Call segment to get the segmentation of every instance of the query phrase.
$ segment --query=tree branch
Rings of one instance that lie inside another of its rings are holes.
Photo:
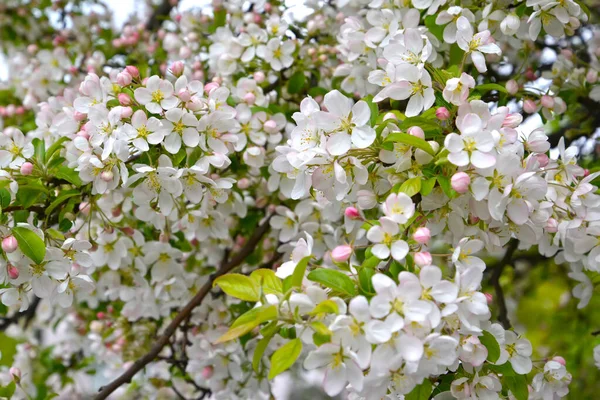
[[[170,338],[175,332],[181,323],[189,317],[194,309],[201,304],[204,298],[211,290],[214,280],[219,277],[226,274],[239,265],[253,252],[260,241],[269,229],[269,221],[272,216],[268,216],[265,220],[262,225],[257,228],[253,235],[239,252],[228,261],[224,262],[216,273],[214,273],[198,292],[185,306],[176,316],[158,338],[148,353],[134,362],[130,368],[109,384],[101,388],[94,400],[101,400],[105,399],[118,388],[122,385],[131,381],[134,376],[148,364],[154,360],[168,343]]]
[[[163,0],[163,2],[156,8],[148,21],[146,25],[146,29],[151,32],[155,31],[159,29],[161,25],[163,20],[168,16],[173,6],[169,0]]]
[[[505,266],[512,264],[512,257],[518,246],[518,241],[515,239],[511,239],[508,244],[507,251],[502,259],[495,267],[492,275],[490,279],[490,284],[494,287],[496,295],[496,300],[498,307],[498,319],[505,329],[510,329],[511,324],[508,318],[508,313],[505,301],[504,293],[499,281]]]
[[[26,310],[16,313],[12,316],[3,318],[0,321],[0,331],[4,331],[11,325],[18,322],[22,319],[24,319],[24,324],[23,329],[26,329],[30,322],[31,322],[35,315],[36,310],[41,300],[40,298],[36,297]]]

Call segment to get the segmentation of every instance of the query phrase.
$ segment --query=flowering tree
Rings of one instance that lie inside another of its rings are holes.
[[[515,309],[527,286],[531,292],[551,278],[537,274],[540,269],[571,280],[573,304],[582,309],[589,303],[600,273],[600,201],[593,136],[598,125],[600,32],[583,0],[498,0],[491,2],[444,0],[313,0],[289,8],[280,1],[222,1],[208,8],[179,9],[177,0],[150,5],[146,21],[130,20],[120,31],[111,26],[110,11],[98,0],[5,0],[0,7],[0,45],[10,72],[0,95],[2,130],[0,134],[0,266],[3,356],[0,396],[28,399],[64,398],[270,399],[283,377],[313,370],[327,395],[355,399],[556,399],[567,395],[572,378],[556,348],[533,349]],[[583,318],[572,312],[554,335],[564,335]],[[522,319],[535,319],[536,308]],[[593,330],[583,330],[591,343]]]

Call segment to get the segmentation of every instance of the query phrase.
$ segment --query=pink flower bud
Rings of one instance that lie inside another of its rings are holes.
[[[258,71],[253,74],[253,76],[254,80],[259,84],[264,82],[266,78],[266,77],[263,71]]]
[[[549,233],[556,233],[558,230],[558,222],[557,220],[553,218],[549,218],[546,223],[545,230]]]
[[[586,81],[591,84],[593,84],[597,82],[598,80],[598,71],[591,69],[587,72],[586,77]]]
[[[118,96],[119,103],[123,106],[129,106],[131,103],[131,99],[129,95],[125,93],[120,93]]]
[[[105,318],[106,316],[104,312],[98,312],[96,316],[97,318],[97,319],[101,320]]]
[[[219,83],[215,82],[210,82],[205,85],[204,88],[205,93],[208,94],[220,86]]]
[[[519,86],[516,80],[512,79],[508,81],[507,81],[505,86],[507,91],[510,95],[515,95],[519,90]]]
[[[488,304],[491,304],[493,301],[493,295],[490,293],[484,293],[484,295]]]
[[[159,236],[159,241],[163,243],[168,243],[168,242],[170,238],[168,233],[162,232],[161,232]]]
[[[314,56],[316,54],[317,50],[314,48],[310,48],[307,50],[307,54],[310,56]]]
[[[183,89],[181,89],[177,94],[177,95],[182,101],[187,102],[191,99],[191,95],[190,91],[185,88]]]
[[[133,66],[126,66],[125,70],[134,78],[139,77],[139,71],[137,67]]]
[[[174,76],[179,77],[183,74],[185,67],[184,63],[181,61],[177,61],[173,63],[170,68],[171,72]]]
[[[254,13],[253,18],[254,23],[256,24],[260,24],[262,22],[262,18],[260,14],[256,13]]]
[[[452,176],[451,181],[451,185],[454,190],[459,193],[462,194],[467,192],[469,188],[470,183],[470,179],[469,175],[464,172],[457,172]]]
[[[554,98],[548,95],[543,95],[541,98],[541,105],[546,108],[551,109],[554,107]]]
[[[78,131],[76,135],[82,137],[86,139],[86,140],[89,139],[89,135],[86,130],[81,130],[79,131]]]
[[[218,76],[216,76],[212,78],[212,82],[214,82],[220,85],[221,85],[223,81],[222,77]]]
[[[360,219],[360,214],[358,210],[354,207],[347,207],[345,210],[345,216],[351,219]]]
[[[590,174],[590,170],[586,168],[585,170],[584,168],[584,175],[582,176],[586,177]]]
[[[531,114],[536,112],[537,111],[537,107],[536,102],[530,99],[526,99],[523,103],[523,109],[526,113]]]
[[[37,52],[38,48],[38,46],[34,44],[31,44],[27,46],[27,52],[33,55],[34,54]]]
[[[34,167],[32,163],[28,162],[26,162],[21,165],[20,172],[23,175],[31,175]]]
[[[12,367],[9,369],[9,373],[12,375],[15,380],[15,381],[19,381],[22,375],[22,374],[20,369],[16,367]]]
[[[213,376],[214,370],[212,366],[207,366],[203,368],[201,374],[204,379],[209,379]]]
[[[530,81],[533,81],[537,79],[537,77],[535,73],[532,68],[528,68],[524,74],[526,79]]]
[[[451,115],[450,114],[449,110],[445,107],[440,107],[436,109],[436,118],[440,120],[440,121],[444,121],[449,119]]]
[[[343,262],[347,261],[350,257],[353,251],[352,247],[348,245],[340,245],[333,249],[331,253],[331,257],[334,262]]]
[[[73,115],[74,119],[79,122],[80,122],[86,119],[87,118],[87,114],[76,111],[75,111]]]
[[[418,252],[414,254],[414,261],[417,266],[422,267],[426,266],[431,265],[432,261],[432,257],[430,253],[428,252]]]
[[[17,250],[18,246],[18,242],[14,236],[11,235],[6,237],[2,240],[2,249],[7,253],[11,253]]]
[[[514,113],[512,114],[508,114],[505,118],[503,122],[503,127],[514,128],[518,127],[521,123],[523,119],[522,115],[518,113]]]
[[[540,153],[535,155],[537,161],[540,167],[544,168],[545,167],[549,164],[549,158],[546,154],[542,153]]]
[[[271,13],[273,9],[272,5],[270,3],[266,3],[264,6],[264,8],[267,13]]]
[[[20,274],[19,270],[13,265],[9,265],[7,271],[10,279],[14,280],[18,278]]]
[[[117,83],[121,86],[127,86],[131,84],[132,80],[132,75],[131,75],[126,71],[122,72],[117,75]]]
[[[25,112],[25,108],[22,106],[18,106],[15,111],[16,114],[19,115],[23,115]]]
[[[123,107],[121,111],[121,115],[120,115],[122,119],[126,119],[131,117],[133,113],[133,111],[131,107]]]
[[[245,94],[243,98],[244,102],[245,102],[251,105],[255,103],[256,97],[254,93],[250,92],[249,92]]]
[[[394,113],[390,112],[385,114],[383,119],[384,121],[391,120],[396,120],[398,119],[396,115]]]
[[[241,178],[237,183],[238,188],[243,190],[248,188],[250,186],[250,182],[249,179],[245,178]]]
[[[407,132],[411,135],[417,137],[421,139],[425,139],[425,134],[422,128],[418,126],[413,126],[409,128]]]
[[[426,244],[431,238],[431,234],[430,230],[426,227],[420,227],[414,232],[413,237],[413,239],[418,243],[422,244]]]
[[[179,56],[184,59],[186,59],[190,57],[192,53],[192,51],[188,46],[184,46],[180,48],[179,52]],[[178,76],[175,74],[174,74],[174,75]]]
[[[265,122],[263,126],[264,130],[268,133],[273,133],[277,132],[277,123],[273,120],[269,120]]]
[[[557,362],[564,366],[566,366],[566,361],[563,357],[559,356],[554,356],[552,359],[552,360]]]
[[[100,175],[100,177],[103,181],[108,182],[110,182],[114,177],[114,175],[112,171],[103,171]]]

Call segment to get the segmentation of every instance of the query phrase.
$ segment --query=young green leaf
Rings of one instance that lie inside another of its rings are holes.
[[[289,79],[287,89],[289,94],[296,94],[300,93],[305,86],[306,78],[303,71],[299,70],[294,73]]]
[[[411,197],[415,195],[420,192],[421,188],[421,178],[419,177],[415,177],[409,179],[402,183],[402,184],[399,189],[399,192],[402,192]]]
[[[44,242],[38,235],[31,230],[24,227],[16,227],[12,229],[12,233],[16,239],[19,247],[23,254],[28,257],[37,264],[40,264],[44,260],[46,249]]]
[[[421,149],[422,150],[433,156],[435,155],[435,152],[429,143],[426,141],[417,137],[404,133],[392,133],[386,137],[385,142],[397,142]]]
[[[483,331],[483,335],[479,337],[481,343],[487,348],[488,352],[487,360],[494,364],[500,356],[500,347],[496,339],[492,334],[487,331]]]
[[[323,268],[319,268],[309,273],[307,278],[312,281],[317,282],[327,287],[352,296],[356,295],[356,287],[353,281],[346,275],[340,271]]]
[[[431,393],[433,389],[432,383],[427,378],[422,383],[414,388],[410,393],[405,396],[405,400],[428,400]]]
[[[244,275],[234,273],[221,276],[214,281],[213,286],[217,285],[227,294],[233,297],[246,301],[257,302],[260,298],[260,288],[256,281]]]
[[[271,368],[269,372],[268,378],[272,379],[288,369],[293,365],[299,356],[302,350],[302,343],[300,339],[294,339],[284,345],[276,351],[273,354],[271,358]]]
[[[310,256],[304,258],[297,264],[295,269],[291,277],[291,287],[301,287],[304,277],[307,266],[310,260]]]
[[[281,279],[275,275],[275,272],[269,269],[263,268],[255,270],[251,273],[250,278],[257,282],[262,289],[265,294],[281,294],[283,290]]]

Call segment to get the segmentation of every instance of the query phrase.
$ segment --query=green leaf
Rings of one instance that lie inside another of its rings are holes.
[[[221,343],[235,339],[246,334],[262,323],[278,318],[277,307],[273,305],[269,306],[265,306],[254,308],[236,319],[229,330],[214,343]]]
[[[274,271],[269,269],[263,268],[255,270],[251,273],[250,278],[256,281],[263,290],[264,294],[281,294],[283,290],[281,279],[276,276]]]
[[[271,368],[269,372],[268,378],[272,379],[288,369],[293,365],[299,356],[302,350],[302,343],[300,339],[294,339],[284,345],[276,351],[273,354],[271,358]]]
[[[402,184],[399,189],[399,191],[404,193],[411,197],[415,195],[420,192],[421,188],[421,178],[419,177],[415,177],[409,179],[402,183]]]
[[[16,227],[12,229],[12,233],[16,239],[20,249],[24,254],[37,264],[43,262],[45,256],[46,250],[44,242],[38,235],[31,230],[24,227]]]
[[[12,398],[16,389],[16,385],[14,381],[13,381],[6,386],[0,388],[0,397],[10,399]]]
[[[516,375],[512,376],[507,376],[503,378],[504,381],[509,390],[510,390],[517,400],[527,400],[529,395],[528,388],[527,379],[525,375]]]
[[[303,279],[304,279],[306,269],[308,264],[310,260],[310,256],[304,258],[297,264],[291,277],[291,287],[301,287]]]
[[[432,191],[435,185],[436,181],[436,177],[434,177],[421,182],[421,187],[420,192],[422,196],[426,196],[430,194]]]
[[[5,188],[1,188],[3,189],[0,189],[0,208],[5,208],[9,206],[11,202],[11,195],[9,191]]]
[[[34,139],[33,139],[32,143],[34,147],[34,154],[36,159],[38,163],[38,165],[43,165],[45,164],[46,156],[45,141],[42,139],[36,138]]]
[[[422,383],[414,388],[410,393],[405,396],[405,400],[428,400],[431,393],[432,393],[433,387],[431,381],[425,379]]]
[[[496,339],[492,334],[487,331],[483,331],[483,335],[479,337],[481,343],[487,348],[488,352],[487,360],[494,364],[500,356],[500,347]]]
[[[312,271],[308,274],[307,278],[312,281],[317,282],[327,287],[352,296],[356,295],[356,288],[354,282],[346,275],[340,271],[323,268],[319,268]]]
[[[439,183],[442,190],[449,198],[451,198],[455,197],[456,193],[453,189],[452,189],[450,180],[445,176],[441,175],[440,175],[436,178]]]
[[[67,137],[61,137],[50,146],[46,151],[46,157],[45,161],[47,162],[52,159],[55,153],[61,149],[64,142],[65,142],[70,139]]]
[[[60,194],[50,205],[45,211],[46,215],[50,215],[58,206],[70,198],[76,196],[81,195],[81,192],[77,190],[72,190],[74,191],[68,191],[60,193]]]
[[[40,196],[42,196],[46,191],[46,189],[36,184],[37,185],[28,185],[19,187],[19,189],[16,195],[16,199],[24,208],[28,208],[37,202]]]
[[[217,28],[225,25],[227,16],[227,12],[224,8],[214,9],[214,19],[213,23],[209,26],[209,33],[214,33],[217,29]]]
[[[78,187],[84,185],[80,178],[78,172],[75,171],[63,165],[61,165],[56,168],[54,173],[57,178],[62,179]]]
[[[328,314],[337,314],[339,313],[339,309],[337,303],[334,301],[329,299],[323,301],[316,306],[315,307],[309,314],[311,315]]]
[[[385,142],[397,142],[421,149],[422,150],[433,156],[436,154],[430,144],[424,140],[414,136],[404,133],[392,133],[386,137]]]
[[[379,115],[379,109],[377,104],[373,102],[373,95],[367,95],[363,100],[368,104],[370,111],[370,126],[374,126],[376,122]]]
[[[227,295],[247,301],[256,302],[260,300],[260,289],[257,283],[247,276],[235,273],[229,273],[218,278],[214,281],[213,286],[218,285]]]
[[[267,336],[262,338],[257,344],[254,351],[252,362],[253,369],[257,374],[259,371],[259,366],[265,351],[267,348],[271,339],[272,339],[273,335]]]
[[[310,323],[310,325],[313,330],[321,335],[326,336],[331,335],[332,333],[328,327],[322,322],[318,321],[314,321]]]
[[[505,87],[505,86],[495,83],[489,83],[485,84],[477,85],[474,89],[479,91],[482,92],[492,91],[494,90],[503,93],[508,93]]]
[[[361,294],[366,295],[374,295],[375,291],[372,284],[372,278],[376,273],[375,269],[363,268],[359,271],[358,278],[359,276],[359,287]]]
[[[298,70],[291,76],[288,82],[287,89],[288,93],[293,94],[297,94],[301,92],[304,87],[306,82],[306,78],[303,70]]]

